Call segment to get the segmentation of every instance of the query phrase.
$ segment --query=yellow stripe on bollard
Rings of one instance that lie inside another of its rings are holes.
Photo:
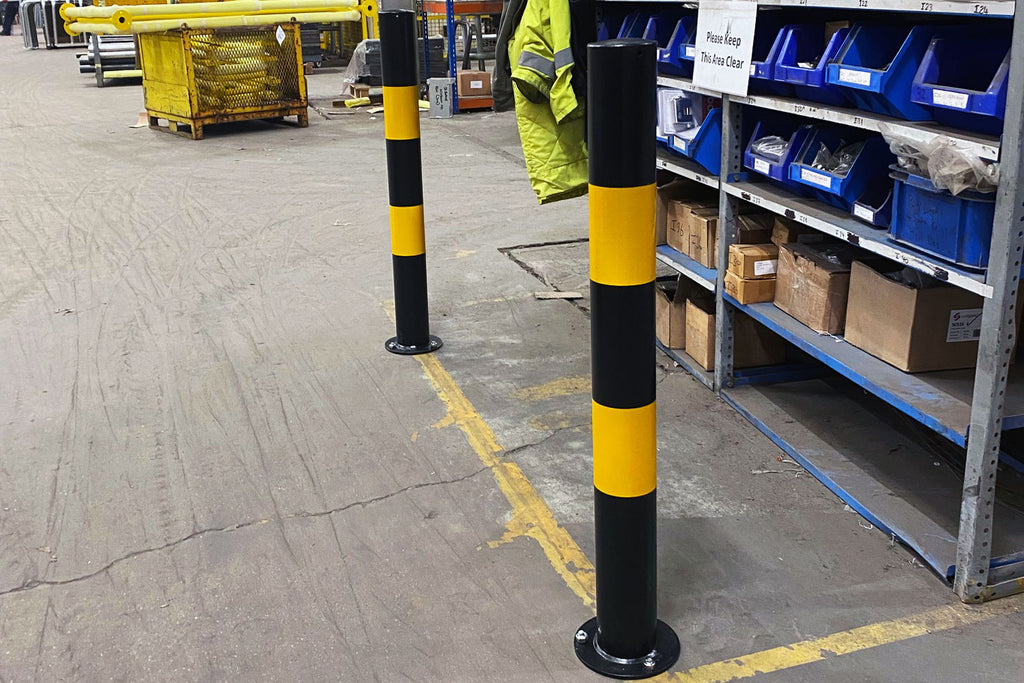
[[[396,256],[417,256],[425,254],[424,210],[422,205],[406,207],[390,206],[391,241],[392,254]]]
[[[645,284],[655,279],[655,216],[656,184],[621,189],[589,185],[590,234],[590,275],[592,280],[601,284],[617,286],[627,286]]]
[[[622,498],[633,498],[651,493],[656,488],[656,404],[652,403],[644,407],[628,409],[609,408],[594,401],[592,405],[593,415],[593,450],[594,484],[597,489],[605,494]]]
[[[383,93],[385,112],[385,138],[391,140],[407,140],[420,138],[419,111],[419,88],[415,85],[410,86],[383,86]]]

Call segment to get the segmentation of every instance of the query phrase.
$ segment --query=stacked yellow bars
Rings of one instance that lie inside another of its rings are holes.
[[[183,4],[108,6],[77,6],[67,2],[59,9],[68,33],[74,35],[82,33],[108,34],[147,33],[159,32],[186,27],[196,29],[270,25],[292,22],[328,23],[360,20],[359,0],[227,0],[223,2],[207,2]]]

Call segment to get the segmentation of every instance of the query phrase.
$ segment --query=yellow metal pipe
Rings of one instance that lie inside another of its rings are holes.
[[[216,14],[246,14],[297,9],[302,10],[331,10],[339,8],[351,8],[359,6],[358,0],[227,0],[223,2],[208,2],[177,4],[133,5],[123,6],[113,5],[104,7],[92,6],[80,7],[67,2],[61,6],[60,13],[65,20],[75,18],[98,19],[107,19],[119,12],[124,12],[134,18],[150,15],[168,16]]]
[[[196,19],[203,19],[217,17],[239,16],[241,14],[234,12],[217,12],[183,15],[148,15],[133,17],[126,12],[116,12],[109,18],[97,18],[88,23],[98,23],[108,21],[123,32],[129,32],[132,24],[136,22],[162,20],[173,20],[181,22]],[[314,12],[337,11],[346,11],[345,7],[335,3],[334,7],[302,9],[293,9],[290,13],[294,12],[296,17]],[[242,13],[246,16],[257,16],[271,14],[281,14],[281,9]]]
[[[355,10],[342,10],[340,11],[305,12],[289,14],[234,15],[199,18],[183,17],[175,19],[153,20],[136,20],[125,30],[111,23],[99,22],[72,22],[64,24],[68,34],[92,33],[96,34],[155,33],[182,28],[203,29],[272,25],[293,22],[328,23],[360,20],[360,13]]]

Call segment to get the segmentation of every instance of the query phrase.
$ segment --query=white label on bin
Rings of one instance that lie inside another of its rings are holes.
[[[760,276],[769,275],[777,273],[778,259],[769,259],[771,260],[758,261],[754,263],[754,272],[755,276]]]
[[[756,74],[756,69],[757,69],[755,64],[751,64],[749,70],[749,75],[751,76],[755,76]]]
[[[956,92],[940,90],[933,90],[933,103],[936,105],[951,107],[963,110],[967,109],[969,97],[968,94]]]
[[[826,188],[831,188],[832,180],[829,176],[809,170],[809,169],[801,168],[801,180]]]
[[[276,30],[275,36],[279,45],[283,43],[285,39],[286,35],[284,29],[279,25]]]
[[[869,72],[840,68],[839,71],[839,79],[841,82],[867,86],[870,85],[871,77]]]
[[[875,212],[863,206],[855,204],[853,207],[853,214],[857,217],[869,222],[873,222],[875,214]]]
[[[982,308],[964,309],[952,310],[950,314],[946,340],[947,343],[959,342],[978,341],[981,333]]]
[[[754,170],[760,173],[765,174],[769,174],[770,170],[770,164],[764,160],[758,159],[754,159]]]
[[[694,58],[696,51],[695,45],[686,45],[684,49],[684,53],[687,58]]]
[[[470,89],[483,89],[483,80],[470,80]]]

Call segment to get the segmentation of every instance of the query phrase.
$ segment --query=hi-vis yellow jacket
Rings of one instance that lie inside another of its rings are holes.
[[[541,204],[578,196],[587,193],[588,169],[586,145],[584,139],[585,115],[583,103],[578,101],[571,86],[573,57],[570,45],[571,26],[568,0],[528,0],[523,15],[507,48],[511,65],[518,127],[531,184]]]

